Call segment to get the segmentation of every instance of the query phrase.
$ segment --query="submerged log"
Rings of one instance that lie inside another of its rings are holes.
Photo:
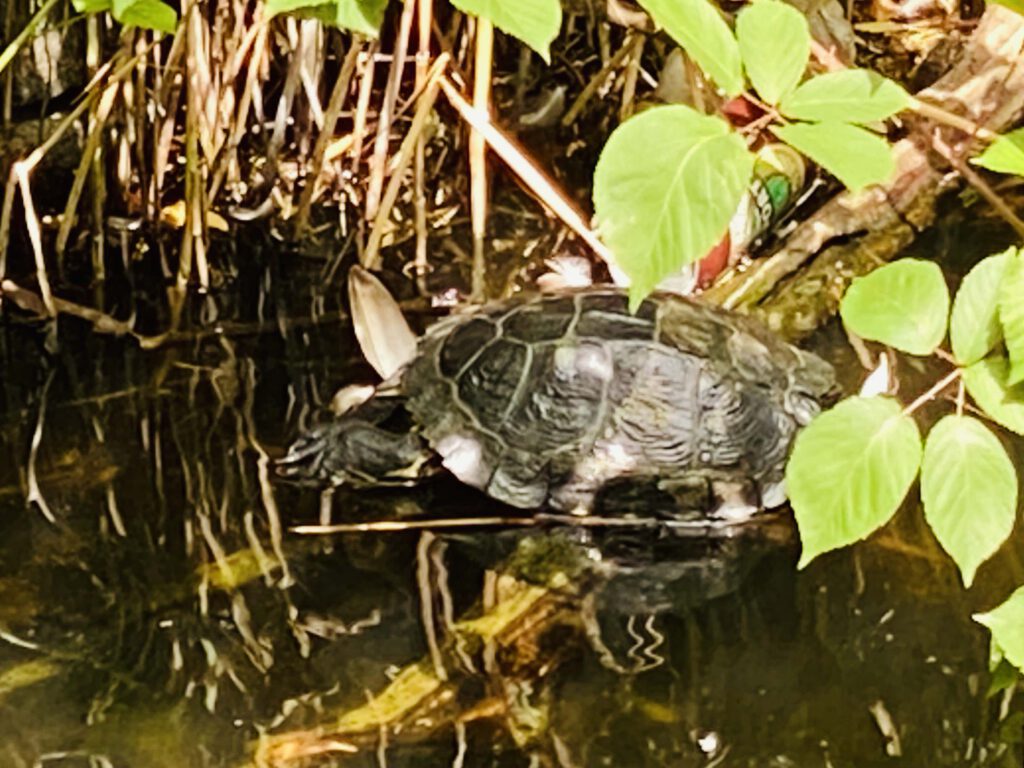
[[[993,4],[985,12],[954,68],[915,97],[925,107],[908,120],[909,134],[894,145],[897,170],[890,182],[856,193],[842,191],[794,229],[770,256],[760,259],[744,271],[728,273],[703,295],[710,301],[756,315],[785,336],[796,340],[809,334],[837,311],[841,296],[851,280],[894,258],[935,221],[937,197],[957,184],[959,176],[935,147],[942,147],[956,157],[965,158],[978,150],[981,141],[965,127],[972,123],[985,131],[1000,132],[1024,115],[1024,17]],[[931,105],[966,120],[964,129],[957,129],[920,116]]]

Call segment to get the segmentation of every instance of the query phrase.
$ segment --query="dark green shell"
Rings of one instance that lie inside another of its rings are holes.
[[[417,355],[401,377],[408,409],[447,468],[463,481],[509,504],[530,509],[548,502],[561,509],[589,509],[595,495],[610,482],[632,479],[691,485],[695,481],[753,483],[762,495],[779,484],[794,432],[816,411],[817,403],[834,385],[828,364],[787,344],[748,319],[670,294],[654,294],[630,315],[624,290],[597,288],[550,296],[522,296],[451,317],[433,327],[420,342]]]

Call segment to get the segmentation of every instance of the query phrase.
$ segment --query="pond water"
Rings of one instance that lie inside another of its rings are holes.
[[[440,482],[411,493],[339,492],[328,496],[277,482],[268,463],[342,384],[370,380],[343,320],[328,306],[316,323],[308,320],[317,291],[282,278],[277,259],[255,257],[250,274],[215,296],[196,299],[192,334],[152,352],[62,320],[55,336],[36,326],[8,323],[0,341],[0,766],[163,768],[263,765],[418,766],[1020,766],[1023,716],[1014,681],[1002,691],[988,668],[988,634],[970,615],[995,605],[1024,577],[1019,551],[1006,551],[981,570],[977,587],[967,592],[911,507],[870,540],[796,570],[799,543],[788,513],[733,532],[699,536],[643,530],[479,529],[299,535],[291,527],[316,522],[502,515],[484,498]],[[529,581],[555,561],[571,578],[544,591]],[[849,364],[842,335],[835,330],[817,341]]]

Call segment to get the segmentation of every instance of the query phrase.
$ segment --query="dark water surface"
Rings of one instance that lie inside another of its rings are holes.
[[[288,527],[310,522],[505,514],[481,498],[441,484],[414,494],[340,493],[331,498],[278,483],[268,469],[266,454],[274,455],[340,386],[368,377],[345,325],[328,309],[326,321],[308,323],[312,292],[274,287],[271,265],[249,282],[199,303],[195,325],[211,331],[223,315],[231,325],[151,352],[63,321],[55,338],[36,326],[6,325],[0,341],[0,766],[163,768],[252,765],[261,738],[268,765],[421,766],[1020,766],[1023,716],[1015,685],[989,697],[988,635],[970,616],[999,602],[1024,576],[1018,553],[1006,552],[981,570],[978,587],[968,593],[911,508],[864,544],[825,557],[797,573],[798,540],[788,514],[726,536],[698,537],[637,532],[497,531],[363,533],[323,538],[297,536]],[[501,597],[527,589],[501,573],[532,574],[553,556],[576,576],[529,609],[490,645],[456,640],[451,626]],[[405,716],[377,700],[392,728],[320,741],[315,739],[421,659],[420,680],[433,676],[431,637],[449,681]]]

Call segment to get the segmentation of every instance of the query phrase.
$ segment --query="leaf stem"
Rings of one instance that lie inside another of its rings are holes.
[[[962,368],[956,368],[921,395],[903,410],[903,415],[911,415],[923,405],[932,400],[951,383],[959,379],[962,375]]]
[[[998,134],[965,117],[956,114],[939,106],[921,101],[912,97],[908,109],[922,116],[943,124],[960,130],[982,140],[991,141],[997,138]]]

